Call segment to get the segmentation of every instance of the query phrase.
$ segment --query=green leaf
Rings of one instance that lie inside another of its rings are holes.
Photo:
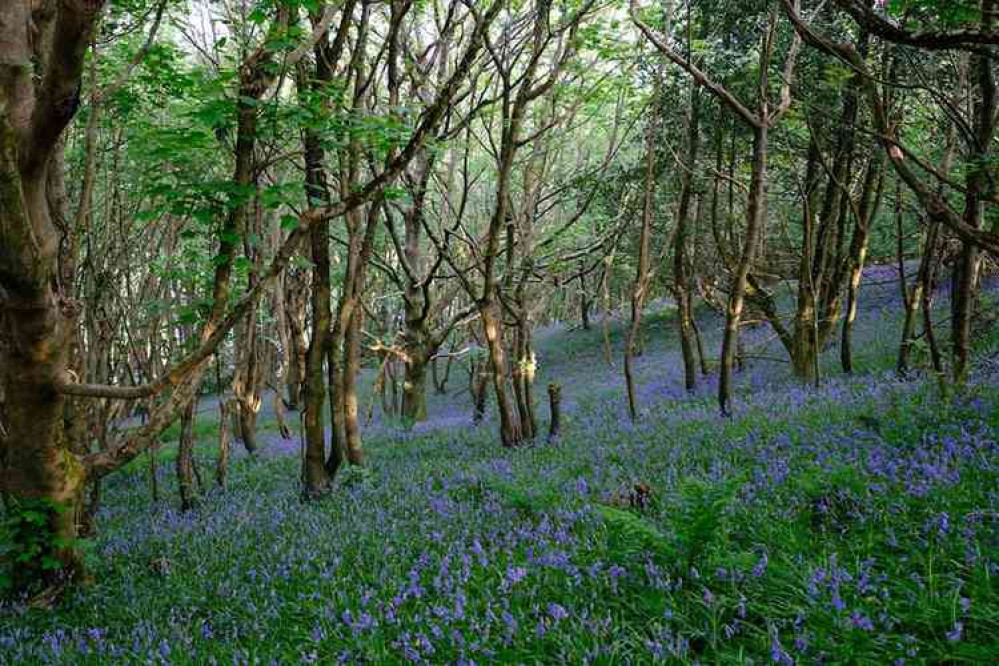
[[[59,560],[53,557],[46,555],[41,558],[41,568],[45,570],[57,570],[61,568],[62,564]]]
[[[39,525],[44,525],[47,520],[47,516],[43,513],[39,511],[28,509],[30,510],[24,510],[21,515],[23,521],[30,524]]]

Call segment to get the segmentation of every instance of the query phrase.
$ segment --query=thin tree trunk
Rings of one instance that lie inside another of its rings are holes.
[[[549,443],[556,440],[561,432],[561,388],[559,384],[551,382],[548,386],[550,417],[550,424],[548,436]]]
[[[701,375],[706,377],[710,374],[710,370],[706,353],[704,348],[699,326],[697,323],[696,316],[692,316],[690,320],[694,336],[700,368]]]
[[[193,473],[195,437],[194,432],[196,400],[191,400],[182,415],[176,462],[176,469],[180,499],[180,510],[183,512],[192,510],[195,505],[195,494]]]
[[[848,285],[846,314],[843,320],[840,350],[841,366],[845,374],[852,374],[854,370],[852,348],[853,350],[853,330],[859,307],[859,290],[866,258],[867,244],[866,239],[861,249],[853,264]]]
[[[480,312],[489,355],[489,370],[497,400],[497,404],[500,420],[501,444],[507,448],[519,445],[522,439],[522,432],[508,391],[507,382],[506,354],[501,335],[502,320],[498,305],[494,304],[481,308]]]
[[[518,324],[515,344],[517,360],[517,368],[514,374],[514,389],[523,439],[532,440],[537,432],[537,423],[534,408],[533,390],[532,390],[536,366],[530,330],[530,319],[525,314],[522,321]]]
[[[695,391],[697,384],[697,343],[694,330],[692,292],[686,249],[688,241],[688,225],[694,186],[694,177],[699,151],[699,94],[694,87],[691,92],[689,116],[686,121],[688,127],[687,148],[687,165],[679,165],[683,171],[681,190],[676,222],[673,259],[674,295],[678,310],[678,324],[684,369],[684,385],[688,392]]]
[[[613,367],[613,358],[612,347],[610,337],[610,316],[611,302],[610,279],[614,256],[614,251],[612,250],[611,254],[604,258],[603,263],[603,272],[601,280],[601,290],[603,301],[603,306],[601,319],[601,323],[604,360],[609,367]]]
[[[487,365],[479,361],[477,370],[473,376],[473,396],[474,400],[473,411],[473,424],[479,424],[484,419],[486,408],[487,389],[489,381],[489,373]]]
[[[308,341],[305,334],[306,302],[305,296],[307,289],[305,282],[306,271],[300,270],[286,274],[285,305],[286,317],[289,334],[289,366],[286,382],[287,404],[289,410],[298,411],[303,401],[307,362]]]
[[[358,398],[356,390],[356,379],[360,369],[360,358],[361,336],[363,321],[363,309],[356,306],[345,339],[345,360],[342,390],[344,397],[344,424],[347,461],[353,465],[363,465],[363,450],[360,430]]]
[[[331,475],[327,465],[325,420],[323,412],[326,395],[325,375],[323,365],[331,345],[330,335],[331,319],[331,279],[328,220],[321,220],[309,230],[309,241],[312,264],[311,303],[311,334],[306,355],[304,409],[305,448],[303,477],[305,495],[313,497],[326,493],[331,480]],[[331,200],[326,178],[324,160],[324,150],[319,133],[308,129],[303,135],[306,190],[310,203],[314,205],[325,205]],[[298,84],[301,93],[318,90],[330,80],[333,74],[324,47],[317,45],[314,81],[307,81],[305,65],[299,65]]]
[[[936,267],[938,263],[936,257],[937,239],[939,235],[939,226],[934,223],[934,242],[928,246],[930,258],[925,278],[921,277],[924,281],[924,288],[922,294],[923,301],[922,305],[923,329],[927,342],[930,354],[931,366],[938,378],[942,379],[944,375],[943,357],[936,337],[932,315],[933,296],[936,285]]]
[[[257,417],[262,401],[260,380],[263,373],[262,352],[258,324],[260,306],[258,301],[249,310],[244,323],[236,329],[236,366],[233,384],[240,438],[248,454],[254,455],[258,449],[257,436]],[[258,278],[263,269],[263,253],[259,243],[249,243],[250,235],[259,239],[263,236],[263,212],[258,198],[254,197],[252,214],[247,215],[247,227],[244,239],[244,255],[250,258],[252,268],[248,274],[248,290],[257,285]]]
[[[757,241],[765,222],[767,191],[767,161],[768,127],[764,122],[754,128],[752,170],[750,188],[746,214],[747,223],[742,254],[734,276],[727,310],[721,355],[719,387],[719,404],[722,414],[731,415],[732,387],[732,374],[738,345],[739,331],[749,273],[756,254]]]
[[[286,415],[286,408],[283,398],[279,389],[275,391],[273,402],[274,406],[275,417],[278,427],[279,433],[282,439],[289,440],[292,438],[291,431],[288,425]]]
[[[215,478],[217,486],[223,490],[227,490],[227,480],[230,452],[230,442],[229,419],[230,407],[228,401],[222,400],[219,404],[220,411],[219,442],[219,454],[216,467],[216,473]]]
[[[442,389],[442,382],[439,369],[438,358],[434,357],[430,362],[431,375],[431,379],[434,389],[435,394],[441,395],[446,393],[446,391]]]
[[[454,360],[454,344],[452,343],[449,349],[448,356],[445,363],[444,373],[437,385],[437,392],[439,395],[443,395],[447,394],[447,386],[451,372]]]
[[[810,140],[803,195],[802,228],[802,244],[798,275],[797,296],[791,346],[788,350],[794,376],[804,384],[816,384],[818,380],[818,312],[816,300],[816,273],[814,260],[825,261],[818,253],[815,224],[816,192],[818,188],[818,171],[821,158],[819,145],[814,137]],[[827,187],[827,199],[831,190],[838,183],[830,183]]]
[[[655,141],[657,134],[655,126],[650,123],[646,138],[644,196],[642,223],[639,238],[637,271],[631,301],[631,319],[626,339],[623,362],[629,414],[632,420],[636,420],[638,415],[634,376],[632,361],[641,324],[641,320],[650,280],[650,250],[655,190]]]
[[[330,449],[325,464],[327,472],[331,478],[335,477],[336,473],[347,460],[345,422],[345,406],[344,393],[342,389],[344,373],[343,349],[344,333],[340,323],[341,319],[338,313],[334,320],[334,326],[330,338],[327,367],[328,383],[331,388],[328,399],[331,418],[331,436]]]
[[[971,55],[971,66],[976,86],[974,92],[974,144],[965,177],[965,207],[962,218],[968,228],[981,229],[985,203],[994,190],[993,147],[996,125],[997,89],[993,74],[993,62],[991,54],[976,52]],[[981,262],[978,246],[964,241],[959,259],[954,268],[952,295],[952,334],[953,380],[960,386],[966,382],[970,368],[972,323],[977,300]],[[993,27],[996,17],[996,0],[982,0],[980,30],[988,33]]]
[[[918,322],[918,312],[923,300],[922,295],[925,284],[918,276],[925,274],[924,267],[929,261],[927,250],[931,241],[932,223],[927,229],[920,266],[916,279],[910,290],[905,277],[902,214],[903,203],[900,179],[897,179],[895,192],[896,202],[896,256],[899,274],[899,281],[905,314],[896,364],[896,373],[903,377],[908,375],[910,368],[910,356],[915,340],[916,327]]]

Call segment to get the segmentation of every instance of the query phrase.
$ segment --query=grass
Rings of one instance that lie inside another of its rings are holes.
[[[644,415],[635,425],[625,418],[619,371],[603,367],[600,331],[539,331],[542,382],[558,378],[568,394],[565,433],[558,443],[507,451],[498,447],[494,423],[408,432],[376,423],[365,432],[369,468],[344,474],[330,499],[310,504],[299,501],[297,444],[281,444],[271,430],[263,435],[268,452],[254,460],[236,457],[227,494],[207,490],[198,512],[177,514],[169,468],[160,482],[170,503],[152,504],[141,468],[111,477],[90,558],[98,583],[51,613],[8,604],[0,614],[0,663],[112,663],[557,663],[991,663],[999,625],[999,391],[988,373],[959,395],[939,395],[932,380],[899,381],[888,374],[898,322],[875,312],[858,323],[858,352],[866,372],[849,379],[834,374],[834,357],[824,359],[827,379],[818,391],[787,383],[785,367],[756,363],[740,375],[736,416],[724,420],[715,414],[710,380],[693,396],[680,395],[675,336],[670,315],[651,316],[645,353],[637,364]],[[431,404],[432,418],[443,419],[468,407],[453,395]],[[197,454],[206,464],[214,447],[213,426],[205,420]],[[634,485],[647,484],[650,494],[635,502]]]

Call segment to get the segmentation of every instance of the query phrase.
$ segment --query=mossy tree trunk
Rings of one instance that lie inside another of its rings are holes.
[[[52,157],[60,146],[60,136],[79,106],[84,54],[104,3],[100,0],[83,3],[61,3],[48,12],[32,12],[33,2],[6,2],[0,5],[0,323],[5,341],[0,362],[3,402],[0,414],[0,489],[7,509],[26,517],[30,511],[45,524],[15,531],[14,551],[41,548],[24,566],[17,567],[15,584],[22,589],[77,575],[83,568],[76,548],[77,520],[86,473],[67,436],[63,419],[67,402],[57,389],[68,368],[70,343],[78,307],[62,290],[58,276],[59,233],[50,210],[49,169],[62,163]]]

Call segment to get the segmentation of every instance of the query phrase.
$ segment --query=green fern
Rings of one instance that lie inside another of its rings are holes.
[[[647,519],[630,510],[601,505],[597,510],[607,530],[609,558],[616,561],[625,561],[646,553],[663,564],[674,565],[681,561],[687,570],[700,559],[712,544],[727,537],[727,511],[743,478],[738,477],[721,484],[710,484],[695,480],[688,481],[680,488],[678,509],[672,516],[673,535],[666,535]]]
[[[553,510],[558,506],[559,498],[554,492],[531,492],[510,484],[499,482],[493,482],[488,484],[487,488],[498,496],[503,504],[524,514],[538,514]]]
[[[676,523],[676,531],[683,553],[687,569],[700,559],[712,543],[723,539],[727,536],[726,513],[742,481],[742,477],[737,477],[720,484],[711,484],[695,479],[685,482],[680,491],[680,505]]]
[[[655,558],[667,562],[673,561],[677,553],[672,539],[660,531],[646,519],[630,511],[609,506],[600,505],[597,510],[607,530],[609,558],[613,561],[627,561],[646,552]]]

